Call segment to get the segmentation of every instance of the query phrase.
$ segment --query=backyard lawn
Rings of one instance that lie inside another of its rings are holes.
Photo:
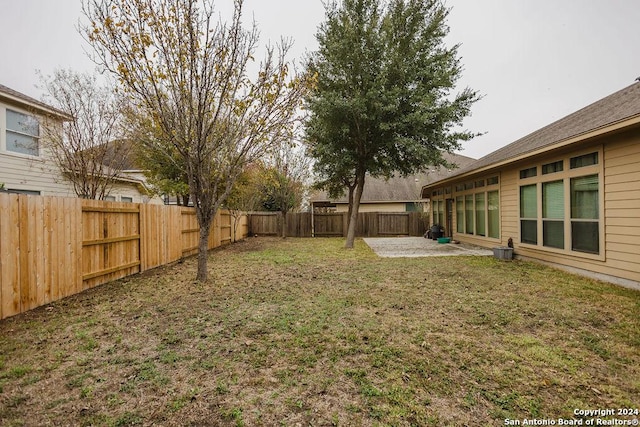
[[[195,284],[195,259],[112,283],[0,322],[0,426],[83,425],[151,425],[168,426],[247,425],[284,426],[377,425],[505,425],[505,420],[574,418],[574,410],[640,408],[640,293],[525,262],[501,262],[489,257],[386,259],[376,257],[361,240],[353,251],[342,250],[343,239],[279,239],[259,237],[247,240],[210,253],[210,284]]]

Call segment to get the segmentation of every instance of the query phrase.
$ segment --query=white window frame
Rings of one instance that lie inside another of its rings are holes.
[[[520,223],[522,218],[518,215],[518,241],[522,248],[530,249],[568,256],[602,261],[606,260],[604,208],[604,165],[603,148],[601,145],[573,152],[560,156],[521,166],[516,172],[518,176],[517,190],[518,198],[518,213],[520,209],[521,202],[520,197],[520,187],[534,184],[538,187],[536,191],[537,207],[537,244],[523,243],[521,234]],[[572,250],[571,224],[573,220],[571,216],[570,183],[571,179],[591,175],[598,175],[598,227],[599,241],[598,254]],[[564,249],[545,246],[543,240],[543,213],[542,184],[562,180],[564,184]],[[543,165],[556,162],[561,160],[564,162],[563,171],[544,174],[539,173],[534,177],[519,179],[519,170],[537,167],[540,172]],[[589,154],[598,152],[598,164],[570,169],[571,158]]]
[[[40,118],[32,113],[12,106],[0,106],[0,112],[1,116],[0,121],[0,128],[2,131],[1,142],[0,147],[4,153],[16,156],[38,159],[41,159],[41,129]],[[25,115],[33,118],[38,124],[38,136],[24,133],[8,128],[7,121],[7,117],[8,111],[18,114]],[[37,154],[25,153],[8,149],[7,138],[7,133],[9,132],[35,139]]]

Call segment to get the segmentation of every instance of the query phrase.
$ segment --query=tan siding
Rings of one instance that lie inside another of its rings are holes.
[[[605,247],[608,266],[624,271],[640,273],[640,145],[640,137],[636,135],[632,136],[627,135],[626,139],[606,145],[604,151],[605,179]]]
[[[608,169],[606,172],[606,184],[632,183],[636,183],[640,182],[640,171],[637,171],[637,167],[635,172],[631,172],[620,174],[610,175]]]
[[[613,165],[628,164],[634,162],[632,154],[640,154],[640,136],[628,133],[623,135],[610,143],[606,148],[606,160],[608,165],[611,162],[612,167]]]
[[[637,245],[633,244],[624,243],[616,242],[607,242],[607,255],[609,258],[627,261],[632,262],[637,262],[638,260]]]
[[[639,218],[638,214],[640,207],[618,208],[616,209],[607,207],[606,212],[606,217],[608,221],[615,219],[619,219],[630,218],[635,219],[635,223],[637,223]]]
[[[500,207],[501,211],[501,230],[502,242],[505,246],[510,237],[517,242],[519,234],[518,219],[519,215],[518,196],[517,173],[514,171],[506,171],[501,174],[501,203]]]
[[[606,232],[606,236],[613,235],[640,236],[640,227],[636,227],[616,226],[608,224],[606,228],[607,234]]]
[[[637,217],[631,217],[627,218],[607,218],[606,223],[606,227],[613,226],[619,226],[627,228],[629,233],[632,233],[635,228],[637,228],[639,221]]]
[[[625,175],[631,173],[635,173],[639,172],[639,167],[637,163],[633,162],[625,164],[612,165],[607,161],[607,176],[611,177],[619,175]],[[624,158],[627,162],[635,156],[628,156]]]
[[[625,182],[614,184],[605,181],[606,185],[607,193],[626,192],[632,191],[636,191],[640,190],[640,180],[635,182]]]
[[[611,168],[616,167],[620,167],[632,164],[634,164],[634,157],[629,155],[629,153],[622,155],[616,156],[612,156],[610,152],[607,155],[607,167]],[[637,165],[636,168],[637,171]]]
[[[640,234],[640,230],[635,230],[636,235],[630,234],[622,234],[612,233],[610,230],[606,235],[606,239],[607,244],[620,244],[618,243],[624,244],[635,245],[639,238]]]
[[[640,190],[631,190],[629,191],[620,191],[616,192],[608,191],[605,195],[605,200],[609,206],[608,202],[619,201],[640,200]]]

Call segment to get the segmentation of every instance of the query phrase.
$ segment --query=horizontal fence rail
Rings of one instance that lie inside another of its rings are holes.
[[[67,198],[34,196],[0,193],[0,319],[14,315],[83,291],[101,284],[170,263],[198,252],[199,229],[194,209],[185,207],[123,203]],[[209,242],[210,249],[244,238],[250,233],[248,216],[219,211],[212,224]]]
[[[286,228],[285,236],[292,237],[346,237],[348,220],[347,213],[287,213],[285,223],[283,214],[276,212],[252,212],[249,216],[250,232],[254,235],[282,235],[282,229]],[[420,212],[400,212],[396,213],[382,212],[364,212],[358,214],[358,222],[356,228],[356,237],[410,236],[422,236],[426,231],[426,221],[425,214]]]

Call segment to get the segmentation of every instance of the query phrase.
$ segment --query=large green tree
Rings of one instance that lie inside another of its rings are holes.
[[[457,53],[458,46],[446,47],[444,39],[448,32],[446,21],[448,10],[437,0],[344,0],[327,4],[325,21],[316,35],[320,49],[309,58],[308,69],[317,79],[315,90],[307,99],[309,115],[305,130],[310,153],[315,159],[315,169],[323,187],[334,193],[341,187],[349,191],[350,211],[346,248],[353,248],[358,211],[366,176],[389,177],[398,174],[405,176],[432,166],[447,165],[441,153],[459,149],[461,141],[472,139],[476,134],[459,129],[465,116],[469,115],[472,104],[479,98],[477,93],[468,88],[452,94],[462,69]]]

